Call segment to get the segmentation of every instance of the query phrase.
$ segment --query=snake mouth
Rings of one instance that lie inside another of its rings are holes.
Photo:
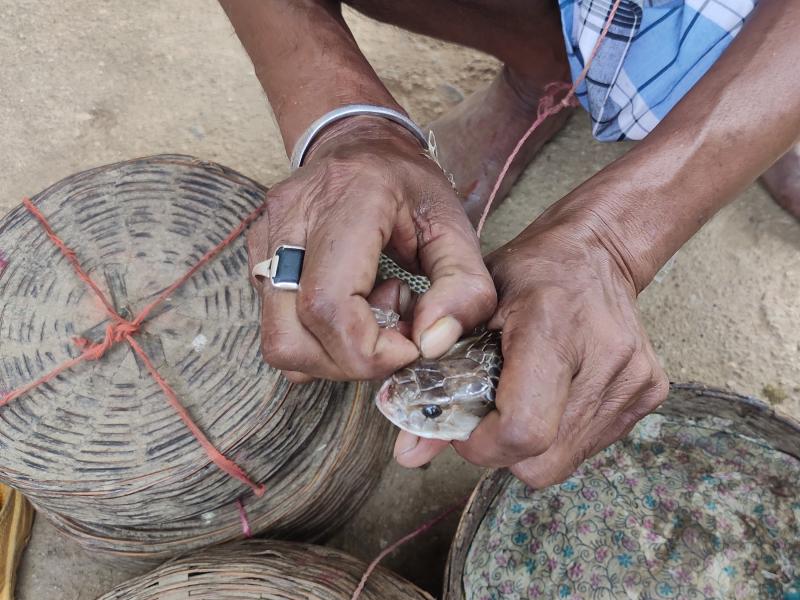
[[[391,422],[396,426],[407,431],[408,427],[403,423],[402,415],[402,411],[391,401],[389,389],[392,381],[390,377],[383,383],[375,398],[375,403],[380,412]],[[417,433],[413,431],[411,433]]]
[[[466,440],[469,436],[469,432],[465,435],[460,432],[448,432],[437,426],[435,430],[427,431],[409,423],[409,415],[399,406],[394,403],[391,397],[390,388],[392,381],[390,378],[382,385],[375,398],[375,403],[379,410],[389,421],[402,430],[407,431],[423,438],[450,440]]]
[[[389,387],[391,383],[391,379],[387,379],[382,385],[376,397],[376,404],[383,414],[386,415],[388,407],[391,403],[389,399]]]

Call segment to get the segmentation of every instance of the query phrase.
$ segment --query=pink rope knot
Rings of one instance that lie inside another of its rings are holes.
[[[116,343],[127,340],[131,336],[139,333],[139,327],[133,323],[123,320],[109,324],[104,339],[98,343],[94,343],[85,338],[79,337],[73,338],[73,340],[83,352],[86,360],[98,360]]]
[[[259,498],[265,493],[265,486],[252,481],[242,468],[219,452],[195,423],[168,383],[161,377],[145,352],[135,339],[135,335],[140,333],[140,325],[153,308],[165,299],[215,256],[225,248],[266,210],[266,204],[262,204],[243,220],[219,245],[208,252],[180,279],[164,291],[132,322],[123,319],[97,285],[79,263],[75,254],[54,232],[45,218],[31,201],[24,197],[23,203],[29,212],[37,219],[47,235],[56,245],[71,264],[80,278],[95,292],[113,321],[107,328],[104,339],[97,344],[81,337],[72,339],[82,351],[81,355],[61,365],[51,372],[31,383],[14,391],[3,391],[0,407],[17,398],[84,360],[99,360],[115,343],[126,341],[142,361],[162,390],[175,411],[203,448],[210,460],[226,473],[250,487]]]
[[[547,85],[544,90],[552,89],[553,91],[540,100],[537,112],[537,118],[520,140],[507,159],[505,164],[499,175],[485,207],[477,228],[477,236],[480,238],[484,224],[496,195],[513,161],[529,137],[541,124],[547,118],[569,106],[576,106],[580,104],[575,95],[577,89],[584,80],[593,61],[613,21],[620,4],[622,0],[614,0],[602,31],[592,53],[586,62],[583,70],[571,86],[564,82],[554,82]],[[567,93],[558,104],[554,104],[555,95],[568,87]]]
[[[139,333],[139,326],[128,321],[123,321],[125,320],[109,325],[107,330],[106,337],[110,337],[115,342],[119,342],[127,339],[128,337]]]
[[[545,86],[544,91],[547,92],[539,101],[537,109],[537,119],[540,118],[555,105],[555,97],[562,92],[567,93],[572,89],[572,84],[567,82],[560,82],[556,81],[550,83]],[[559,104],[563,104],[565,100],[568,102],[563,106],[579,106],[579,101],[572,95],[563,97]]]

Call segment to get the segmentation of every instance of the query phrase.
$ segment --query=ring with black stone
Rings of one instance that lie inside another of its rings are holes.
[[[254,266],[252,272],[254,277],[258,279],[268,279],[274,287],[287,290],[298,290],[305,253],[304,247],[281,245],[277,249],[274,255],[271,259],[259,263]]]

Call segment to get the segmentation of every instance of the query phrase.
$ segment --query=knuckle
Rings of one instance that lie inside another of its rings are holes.
[[[337,310],[333,299],[322,287],[312,285],[305,288],[301,287],[297,293],[296,304],[296,308],[298,316],[303,323],[315,325],[319,323],[326,323],[330,325],[336,322]]]
[[[610,445],[628,434],[639,421],[648,413],[642,410],[642,403],[638,402],[633,408],[627,409],[623,412],[617,415],[611,423],[607,431],[612,434],[614,440],[607,440],[604,442]],[[599,446],[596,451],[603,450]]]
[[[655,378],[652,387],[652,393],[659,401],[659,403],[663,402],[666,398],[670,389],[670,385],[668,377],[664,370],[659,366],[655,371]]]
[[[398,369],[388,365],[391,362],[376,349],[376,341],[369,335],[354,334],[349,338],[352,345],[350,350],[341,354],[337,361],[349,380],[369,380],[387,377]]]
[[[617,426],[620,431],[620,438],[637,423],[646,416],[650,414],[660,406],[660,402],[656,403],[643,398],[627,409],[625,413],[618,418]]]
[[[633,364],[637,371],[649,371],[650,367],[646,358],[640,351],[641,345],[640,340],[634,334],[624,334],[619,337],[616,345],[617,351],[622,360]]]
[[[347,347],[346,351],[333,352],[330,357],[348,380],[366,380],[375,378],[378,360],[375,351],[374,342],[364,333],[367,327],[356,328],[353,323],[339,317],[340,312],[335,298],[320,288],[312,287],[302,292],[302,286],[296,301],[296,309],[299,320],[315,334],[319,340],[331,339],[331,335],[340,341],[334,345],[339,348],[342,343]],[[386,374],[382,371],[380,375]]]
[[[470,275],[470,279],[469,283],[472,290],[474,290],[474,296],[476,301],[489,306],[493,309],[497,303],[497,291],[491,279],[482,274]]]
[[[298,354],[290,333],[279,329],[269,329],[263,328],[261,338],[261,351],[264,361],[272,367],[284,370],[296,370],[299,365],[297,358]]]
[[[285,183],[281,183],[271,188],[267,194],[266,201],[271,210],[280,209],[294,204],[297,194],[296,186]]]
[[[569,473],[565,475],[561,482],[569,477],[576,470],[589,458],[594,454],[589,446],[581,446],[573,456],[569,464],[570,469]]]
[[[626,382],[631,389],[634,389],[644,398],[652,397],[658,400],[659,405],[664,400],[669,389],[669,383],[666,374],[657,362],[645,353],[641,352],[632,357],[629,362],[626,374]]]
[[[497,441],[498,445],[510,453],[527,457],[538,456],[545,453],[552,445],[556,438],[558,429],[558,425],[549,424],[539,419],[512,418],[507,420],[502,428]]]
[[[628,387],[633,386],[640,389],[651,377],[651,367],[645,355],[640,352],[640,343],[634,336],[624,333],[617,333],[611,335],[608,339],[600,343],[596,350],[596,357],[606,365],[605,370],[611,380],[620,377],[626,382]]]
[[[629,357],[625,356],[620,356],[621,360],[627,367],[625,378],[628,384],[633,390],[640,391],[645,390],[651,386],[654,380],[654,370],[652,365],[646,356],[640,354]]]
[[[536,490],[540,490],[550,486],[559,484],[568,478],[568,475],[561,478],[560,475],[549,470],[545,471],[539,469],[528,467],[524,461],[509,467],[510,472],[517,478],[522,481],[528,486]]]
[[[637,358],[647,358],[643,350],[642,338],[632,331],[627,330],[616,323],[612,323],[606,328],[600,330],[600,334],[604,336],[601,344],[604,348],[605,352],[611,353],[627,364],[638,362]]]
[[[474,321],[481,322],[485,321],[494,313],[497,306],[497,292],[490,278],[480,272],[463,271],[454,275],[454,288],[459,290],[458,298],[462,300],[460,309],[470,322]]]
[[[459,222],[460,218],[467,219],[463,211],[461,215],[453,212],[449,203],[442,199],[429,199],[420,204],[414,214],[414,219],[421,245],[425,246],[436,243],[446,237]]]
[[[666,399],[669,392],[669,381],[663,370],[659,368],[656,373],[656,377],[642,401],[643,407],[645,414],[649,414],[659,408]]]
[[[631,427],[636,423],[659,408],[666,398],[669,387],[668,381],[666,384],[658,384],[647,391],[634,405],[627,409],[621,418],[626,420],[625,424],[626,428]]]
[[[634,390],[613,390],[617,393],[603,399],[595,412],[594,420],[598,422],[607,424],[617,422],[626,415],[627,407],[635,403],[636,399]]]

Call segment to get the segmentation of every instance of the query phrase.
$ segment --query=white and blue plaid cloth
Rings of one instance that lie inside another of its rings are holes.
[[[577,89],[576,96],[591,115],[594,136],[601,141],[637,140],[645,137],[681,98],[707,71],[739,31],[758,0],[622,0],[609,31],[591,65],[586,78]],[[560,0],[564,35],[573,78],[577,79],[595,47],[613,6],[613,0]]]

